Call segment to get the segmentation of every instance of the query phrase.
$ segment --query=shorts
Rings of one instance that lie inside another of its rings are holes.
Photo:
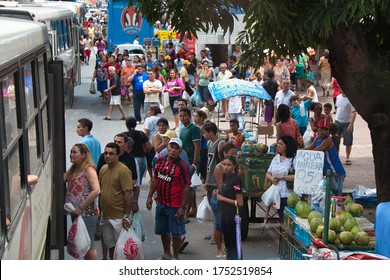
[[[350,123],[341,123],[336,120],[334,123],[337,125],[338,125],[338,134],[340,138],[343,137],[343,144],[346,146],[352,146],[353,142],[353,130],[352,132],[348,132],[348,127]]]
[[[181,96],[179,95],[177,96],[169,96],[169,101],[170,107],[172,111],[173,115],[178,115],[179,111],[178,112],[178,107],[177,100],[181,98]]]
[[[179,208],[168,207],[158,202],[156,208],[155,227],[155,235],[166,235],[170,234],[173,237],[180,237],[186,234],[184,216],[180,220],[176,218],[177,211],[178,213]]]
[[[265,107],[264,116],[264,120],[267,122],[272,122],[272,120],[274,116],[274,106],[273,104],[271,105],[266,105]]]
[[[96,249],[95,242],[95,234],[97,226],[98,217],[97,215],[94,215],[90,216],[82,216],[83,219],[87,229],[91,242],[90,246],[90,250],[92,249]],[[72,223],[76,218],[76,216],[71,216],[72,220]]]
[[[85,49],[84,52],[84,56],[89,57],[90,57],[91,53],[91,49],[87,49],[89,50]]]
[[[345,179],[346,175],[344,174],[345,175],[331,176],[331,192],[336,196],[342,196],[343,187],[343,183]]]
[[[101,216],[100,225],[101,233],[102,233],[105,245],[109,248],[113,248],[115,247],[121,231],[123,227],[122,226],[122,219],[105,219]]]
[[[121,105],[121,95],[111,95],[110,101],[110,105]]]

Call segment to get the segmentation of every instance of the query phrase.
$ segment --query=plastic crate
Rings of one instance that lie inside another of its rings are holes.
[[[375,196],[365,196],[359,195],[354,191],[353,190],[352,196],[355,203],[358,203],[365,207],[373,207],[377,206],[378,202],[377,201],[377,197]]]
[[[283,222],[287,230],[292,233],[294,232],[294,223],[296,216],[297,218],[296,210],[294,209],[289,207],[285,207],[284,209],[283,216]]]
[[[295,219],[294,228],[294,235],[304,246],[309,247],[311,244],[312,240],[310,232],[310,228],[308,223],[307,220],[297,218]]]
[[[306,255],[308,252],[307,248],[301,243],[293,236],[293,233],[288,232],[282,225],[279,231],[278,229],[279,235],[279,258],[283,260],[307,260],[309,259]]]

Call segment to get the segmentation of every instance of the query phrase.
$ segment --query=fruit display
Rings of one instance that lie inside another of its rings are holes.
[[[328,241],[330,244],[334,244],[336,242],[337,236],[336,232],[333,230],[329,230],[328,233]]]
[[[358,232],[355,236],[355,241],[357,245],[367,246],[369,244],[370,240],[370,239],[367,233],[363,231]]]
[[[351,203],[353,204],[348,204],[350,205],[349,209],[351,214],[353,215],[351,216],[358,217],[363,216],[364,212],[363,206],[361,204],[355,203]]]
[[[249,141],[245,141],[241,146],[241,151],[245,153],[254,153],[254,146],[253,142]]]
[[[309,205],[306,201],[302,201],[298,202],[295,208],[296,212],[297,210],[297,215],[301,218],[307,218],[311,211],[311,207]]]
[[[344,231],[340,233],[339,236],[340,243],[345,245],[349,245],[354,241],[354,237],[352,233],[348,231]]]
[[[320,218],[315,218],[311,219],[310,224],[309,222],[311,232],[316,232],[317,228],[319,225],[323,225],[323,221],[322,217]]]
[[[318,211],[311,211],[308,216],[307,218],[309,223],[310,223],[313,218],[322,218],[321,212],[320,214]]]
[[[295,193],[291,193],[288,198],[287,201],[287,205],[292,208],[295,208],[297,203],[300,201],[300,197]]]
[[[334,232],[339,232],[341,228],[341,224],[339,220],[336,218],[331,218],[329,221],[329,227],[330,229],[336,231]]]
[[[261,143],[257,143],[256,146],[256,150],[258,153],[265,154],[267,153],[269,148],[268,147],[266,144]]]
[[[341,226],[343,226],[346,220],[353,217],[352,216],[349,212],[344,212],[340,214],[338,220],[339,218],[339,220],[341,224]]]
[[[357,225],[357,222],[355,218],[350,218],[346,220],[343,226],[344,227],[344,231],[351,231],[353,227]]]

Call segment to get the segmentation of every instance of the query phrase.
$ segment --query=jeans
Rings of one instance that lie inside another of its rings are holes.
[[[135,157],[136,164],[138,177],[137,180],[136,184],[137,186],[141,186],[142,184],[142,179],[146,171],[146,158],[144,157]]]
[[[142,92],[134,92],[133,95],[134,116],[135,117],[137,121],[141,122],[142,121],[141,114],[141,107],[145,106],[144,105],[145,94]]]
[[[209,86],[198,86],[198,90],[202,100],[202,102],[206,102],[210,97],[210,93],[208,87]]]

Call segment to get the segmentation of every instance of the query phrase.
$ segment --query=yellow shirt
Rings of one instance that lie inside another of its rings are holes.
[[[330,64],[328,61],[328,59],[323,56],[320,59],[319,65],[321,68],[321,73],[331,73],[331,69]]]

